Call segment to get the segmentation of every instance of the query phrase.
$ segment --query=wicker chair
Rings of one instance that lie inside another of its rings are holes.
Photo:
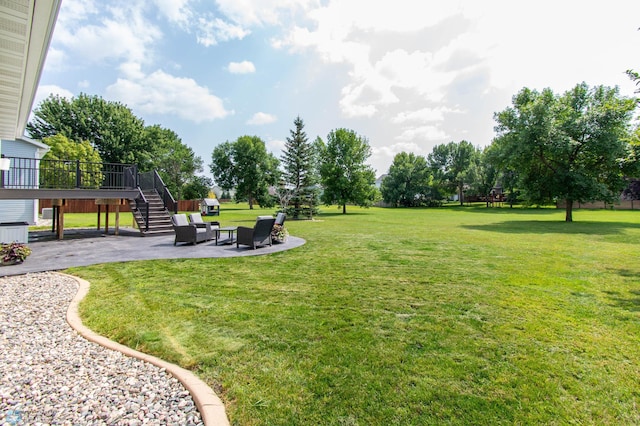
[[[286,214],[282,212],[279,212],[276,217],[275,224],[282,226],[284,226],[284,223],[286,218]]]
[[[185,214],[176,214],[171,217],[173,227],[175,232],[174,246],[179,242],[194,244],[212,239],[210,230],[208,233],[206,228],[199,228],[194,225],[189,223]]]
[[[272,245],[271,238],[271,233],[275,220],[273,217],[258,217],[253,228],[239,226],[237,229],[237,238],[236,243],[238,248],[241,244],[251,246],[253,250],[260,246]]]
[[[213,239],[217,234],[213,233],[217,233],[220,226],[220,223],[216,221],[206,221],[208,222],[203,221],[202,217],[200,213],[194,213],[189,215],[189,223],[195,225],[198,229],[202,228],[206,229],[207,235],[207,240]]]

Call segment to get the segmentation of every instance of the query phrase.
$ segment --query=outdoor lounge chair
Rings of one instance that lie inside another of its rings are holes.
[[[179,242],[194,244],[204,241],[210,240],[212,237],[212,232],[206,228],[199,228],[194,224],[189,223],[185,214],[176,214],[171,217],[173,227],[175,232],[174,246]]]
[[[269,216],[265,217],[257,217],[256,223],[253,228],[245,227],[241,226],[237,227],[237,236],[236,243],[238,248],[240,244],[244,245],[248,245],[255,249],[259,246],[272,245],[271,238],[271,233],[275,220],[274,218]]]
[[[276,217],[275,224],[282,226],[283,226],[286,218],[286,214],[282,212],[279,212]]]
[[[210,240],[214,238],[214,233],[217,233],[220,226],[220,223],[216,221],[207,222],[203,221],[202,217],[200,213],[194,213],[189,215],[189,223],[194,225],[198,228],[203,228],[207,230],[207,240]]]

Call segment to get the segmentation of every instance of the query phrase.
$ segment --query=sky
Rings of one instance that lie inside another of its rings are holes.
[[[208,176],[213,147],[244,135],[258,135],[276,157],[280,157],[297,115],[303,120],[309,141],[319,137],[326,141],[330,130],[349,128],[368,141],[372,154],[368,161],[378,176],[387,172],[395,155],[403,151],[427,156],[435,145],[465,140],[480,148],[490,144],[494,136],[494,114],[510,106],[513,95],[525,87],[562,93],[578,84],[618,86],[622,95],[632,97],[636,88],[624,72],[628,69],[640,70],[640,0],[612,0],[608,2],[476,0],[119,0],[63,0],[33,107],[52,93],[69,98],[84,93],[125,104],[148,125],[158,124],[174,131],[204,162],[203,174]]]

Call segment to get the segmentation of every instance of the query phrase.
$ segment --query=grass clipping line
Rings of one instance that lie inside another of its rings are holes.
[[[230,426],[222,401],[209,386],[189,371],[178,366],[153,356],[135,350],[99,335],[83,325],[78,313],[78,305],[88,293],[90,286],[89,282],[69,274],[57,273],[73,279],[78,283],[78,291],[67,309],[67,321],[71,327],[86,339],[109,349],[121,352],[126,355],[152,364],[167,371],[183,384],[190,393],[200,413],[203,423],[207,426]]]

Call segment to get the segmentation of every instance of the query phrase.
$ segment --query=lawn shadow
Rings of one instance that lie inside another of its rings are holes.
[[[591,221],[577,222],[551,221],[535,221],[506,221],[489,224],[479,225],[462,225],[463,228],[483,231],[504,233],[509,234],[573,234],[596,235],[615,235],[622,234],[624,230],[631,229],[640,229],[640,224],[628,222],[595,222]]]
[[[515,214],[532,215],[530,214],[543,215],[554,215],[556,214],[564,216],[565,212],[566,211],[554,208],[544,208],[518,207],[510,208],[508,205],[500,207],[493,207],[479,206],[448,206],[445,208],[458,209],[465,212],[473,213],[496,214],[507,214],[511,215]]]
[[[628,297],[624,297],[624,295],[619,292],[615,291],[606,291],[603,293],[607,294],[615,306],[622,308],[631,312],[640,312],[640,290],[631,290],[627,293],[631,293]]]

